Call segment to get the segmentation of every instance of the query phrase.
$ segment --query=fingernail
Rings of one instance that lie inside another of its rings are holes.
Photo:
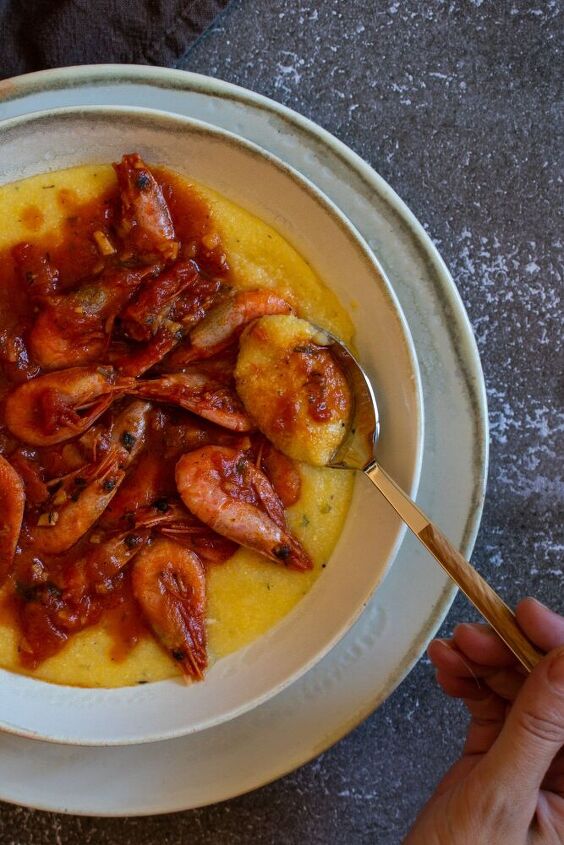
[[[564,648],[560,648],[556,653],[552,659],[548,669],[548,679],[558,692],[564,692]]]
[[[546,605],[536,598],[529,595],[528,599],[536,604],[540,607],[546,610],[550,609],[546,606]]]
[[[461,623],[456,627],[459,628],[470,629],[480,634],[497,637],[497,636],[493,630],[489,625],[482,623],[476,622],[474,623]]]

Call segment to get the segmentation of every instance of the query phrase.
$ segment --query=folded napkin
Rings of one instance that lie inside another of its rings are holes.
[[[227,4],[230,0],[0,0],[0,78],[53,67],[92,63],[131,63],[173,66]]]

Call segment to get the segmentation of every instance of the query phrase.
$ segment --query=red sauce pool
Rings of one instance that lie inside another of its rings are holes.
[[[26,542],[26,537],[42,511],[42,504],[34,502],[44,488],[44,479],[69,471],[69,455],[74,447],[72,441],[48,448],[34,448],[19,442],[4,426],[3,410],[0,406],[0,453],[10,458],[18,448],[24,455],[25,469],[24,478],[28,501],[20,542],[7,592],[0,604],[0,623],[17,627],[20,639],[20,661],[25,668],[31,669],[62,648],[74,632],[97,623],[102,619],[113,640],[110,659],[122,661],[140,639],[151,636],[132,591],[127,571],[121,574],[109,593],[71,599],[66,592],[66,573],[92,546],[93,529],[65,554],[36,556]],[[59,274],[57,293],[69,292],[97,274],[104,261],[93,236],[96,231],[108,232],[113,243],[119,243],[116,225],[118,217],[119,200],[117,185],[91,201],[81,202],[72,190],[45,186],[45,190],[57,190],[57,203],[64,212],[61,229],[55,233],[36,234],[44,220],[41,209],[34,204],[21,208],[18,215],[29,233],[29,241],[38,256],[46,255]],[[177,238],[181,241],[186,254],[195,259],[203,273],[227,280],[229,275],[224,253],[218,238],[204,239],[211,229],[211,212],[205,201],[174,174],[164,169],[152,168],[169,206]],[[32,300],[18,271],[11,249],[0,250],[0,347],[4,360],[0,375],[0,400],[14,386],[41,373],[40,369],[24,356],[11,363],[5,360],[19,340],[23,342],[38,313],[38,304]],[[164,441],[155,434],[150,446],[151,455],[164,461]],[[100,423],[109,422],[116,409],[107,412]],[[132,341],[131,350],[138,348]]]

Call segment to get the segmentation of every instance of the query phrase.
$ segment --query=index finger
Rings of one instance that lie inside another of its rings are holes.
[[[516,616],[519,625],[531,640],[544,651],[548,652],[564,644],[564,618],[555,612],[546,607],[532,597],[528,597],[519,602],[516,608]]]
[[[512,667],[516,665],[516,659],[491,628],[487,625],[480,623],[462,623],[457,625],[453,633],[453,639],[456,646],[461,652],[473,662],[485,666],[496,668]]]

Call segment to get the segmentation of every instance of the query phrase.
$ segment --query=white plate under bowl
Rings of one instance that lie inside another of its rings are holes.
[[[54,69],[0,82],[0,119],[46,109],[87,104],[149,106],[200,119],[236,133],[261,145],[307,176],[346,213],[378,255],[400,301],[414,341],[420,367],[425,410],[424,454],[417,500],[468,556],[479,526],[487,469],[487,416],[483,378],[474,338],[456,287],[429,236],[389,185],[360,157],[325,130],[281,104],[238,86],[196,74],[148,66],[101,65]],[[242,716],[211,729],[164,742],[125,747],[85,748],[29,740],[0,732],[0,795],[4,800],[48,810],[87,815],[129,816],[185,810],[230,798],[274,780],[312,759],[351,730],[388,696],[415,663],[447,611],[456,590],[416,540],[407,534],[391,570],[352,629],[312,670],[269,701]]]
[[[396,298],[368,246],[340,211],[313,185],[281,161],[236,136],[200,122],[156,111],[91,107],[38,113],[0,124],[0,184],[79,164],[117,161],[124,152],[138,151],[149,163],[164,164],[215,189],[269,223],[293,244],[348,309],[354,322],[358,352],[379,393],[382,429],[378,455],[385,466],[404,487],[414,493],[419,479],[422,439],[422,408],[418,369],[410,334]],[[314,665],[350,628],[388,568],[398,548],[404,531],[382,499],[369,485],[358,482],[342,536],[330,562],[310,592],[284,620],[249,646],[215,663],[204,682],[187,686],[175,679],[142,686],[116,689],[84,689],[54,685],[5,671],[0,672],[0,727],[21,735],[63,743],[99,745],[126,744],[161,740],[203,730],[231,719],[272,697]]]

